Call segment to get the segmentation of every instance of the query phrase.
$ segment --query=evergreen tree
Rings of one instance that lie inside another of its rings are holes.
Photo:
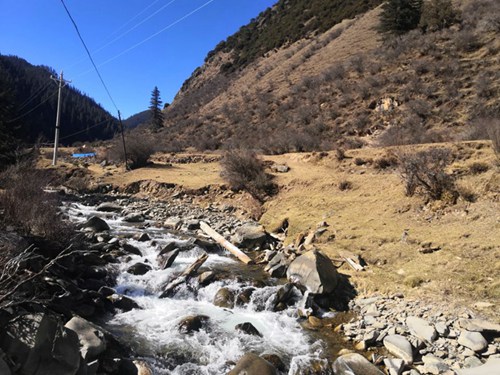
[[[153,90],[151,95],[150,106],[149,108],[151,112],[151,126],[154,131],[158,131],[163,125],[164,118],[161,109],[162,101],[161,101],[159,89],[155,86]]]
[[[429,0],[424,3],[420,21],[420,26],[424,31],[436,31],[448,27],[457,22],[459,18],[459,14],[453,7],[451,0]]]
[[[15,117],[14,104],[13,105],[14,100],[11,92],[8,88],[5,80],[2,74],[0,74],[0,171],[15,160],[15,156],[14,152],[17,146],[17,142],[12,135],[12,129],[15,124],[11,120]]]
[[[388,0],[383,6],[382,12],[380,16],[380,23],[379,27],[380,31],[387,34],[402,35],[418,26],[421,16],[423,0]]]

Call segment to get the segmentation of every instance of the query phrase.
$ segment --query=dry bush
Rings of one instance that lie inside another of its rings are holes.
[[[432,148],[432,149],[411,153],[402,153],[398,155],[399,163],[399,173],[405,185],[406,195],[411,196],[417,194],[422,195],[432,200],[440,200],[445,197],[449,197],[455,200],[457,195],[454,177],[446,172],[445,169],[450,162],[451,158],[451,153],[449,149],[439,148]]]
[[[145,134],[140,134],[136,132],[128,134],[125,139],[127,155],[127,161],[129,169],[136,169],[148,165],[149,159],[158,149],[158,143],[152,136]],[[118,162],[124,162],[124,154],[123,145],[121,139],[117,137],[112,143],[111,147],[108,149],[107,156],[108,161],[117,163]]]
[[[373,167],[378,170],[381,170],[393,167],[398,165],[398,160],[396,156],[391,154],[389,154],[382,157],[375,159],[373,163]]]
[[[487,163],[481,162],[475,162],[471,164],[470,164],[468,168],[470,173],[473,174],[479,174],[487,172],[489,170],[489,166]]]
[[[265,165],[263,161],[257,157],[255,153],[249,150],[240,149],[226,151],[221,162],[221,177],[229,183],[231,189],[238,190],[244,190],[248,192],[257,199],[262,201],[266,195],[273,195],[276,191],[276,186],[272,181],[272,177],[265,172]]]
[[[491,140],[493,149],[498,158],[500,158],[500,119],[492,117],[488,117],[484,118],[478,118],[472,122],[471,127],[468,131],[464,136],[465,139],[470,140],[476,140],[489,139]]]
[[[3,173],[1,177],[3,190],[0,194],[0,205],[4,211],[4,224],[13,226],[19,230],[23,235],[39,235],[51,240],[64,241],[65,236],[69,234],[69,225],[60,219],[58,208],[59,202],[55,194],[45,192],[44,190],[52,179],[52,176],[45,171],[35,169],[29,162],[12,166]]]
[[[455,42],[456,46],[460,51],[465,52],[472,52],[476,50],[481,47],[481,43],[477,35],[473,31],[465,29],[455,34]]]
[[[339,182],[338,186],[339,190],[344,191],[352,189],[352,185],[353,186],[351,182],[347,180],[343,180]]]
[[[458,194],[463,200],[467,202],[474,203],[477,199],[477,195],[473,190],[471,187],[463,185],[457,185],[456,189]]]

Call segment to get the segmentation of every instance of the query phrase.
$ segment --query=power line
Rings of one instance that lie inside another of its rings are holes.
[[[47,88],[51,83],[52,82],[48,81],[45,86],[43,86],[30,95],[25,101],[23,101],[17,109],[19,111],[23,109],[33,100]]]
[[[120,112],[116,104],[111,95],[109,90],[102,77],[97,67],[81,34],[79,30],[77,25],[63,0],[60,0],[77,33],[79,38],[82,43],[93,66],[100,80],[117,112],[121,131],[123,144],[125,166],[128,170],[127,154],[126,150],[124,134],[123,125],[121,118]]]
[[[99,126],[107,122],[112,121],[112,119],[107,119],[97,123],[85,128],[85,129],[75,132],[60,138],[60,140],[68,139],[69,138],[82,133],[86,132],[91,129]]]
[[[149,5],[140,12],[134,16],[126,22],[120,27],[108,36],[109,37],[111,37],[116,34],[125,27],[144,13],[153,6],[161,0],[155,0]]]
[[[160,8],[144,19],[115,38],[109,42],[105,44],[93,52],[94,54],[99,52],[108,46],[124,37],[126,35],[150,19],[176,1],[177,0],[171,0]]]
[[[146,38],[118,54],[99,64],[98,66],[101,67],[129,52],[140,46],[150,40],[167,30],[186,19],[192,15],[196,13],[207,6],[216,0],[209,0],[197,8],[188,13],[170,24]],[[90,71],[86,71],[78,75],[79,76],[83,75],[88,73]]]

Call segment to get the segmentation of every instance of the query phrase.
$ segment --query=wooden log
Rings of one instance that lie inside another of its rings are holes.
[[[253,260],[240,250],[239,248],[232,244],[208,225],[208,224],[204,222],[200,222],[200,228],[208,235],[218,243],[238,258],[238,259],[246,264],[254,264]]]
[[[166,298],[171,296],[175,288],[180,285],[186,282],[193,277],[198,270],[204,263],[208,258],[208,254],[205,253],[198,258],[189,266],[177,277],[168,284],[167,284],[159,298]]]

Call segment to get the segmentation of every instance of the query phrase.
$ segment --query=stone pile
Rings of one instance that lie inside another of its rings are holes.
[[[359,298],[351,302],[351,308],[359,313],[359,318],[339,327],[349,340],[355,341],[357,349],[370,351],[383,347],[389,354],[383,361],[390,375],[446,374],[495,374],[487,369],[495,364],[496,372],[500,374],[500,325],[476,318],[469,312],[458,313],[424,305],[421,301],[407,301],[400,294],[390,297],[381,297]]]

